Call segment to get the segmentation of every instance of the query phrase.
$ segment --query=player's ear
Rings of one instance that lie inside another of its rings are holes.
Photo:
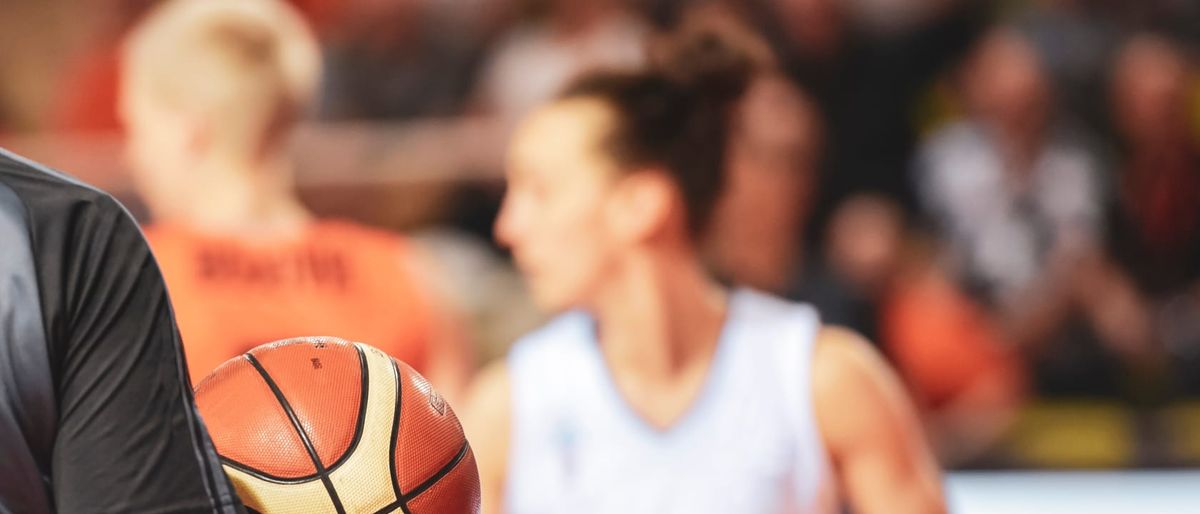
[[[614,189],[612,200],[608,206],[609,225],[617,236],[623,240],[630,242],[645,240],[654,237],[672,222],[679,200],[675,185],[665,172],[652,168],[630,172],[621,178]]]

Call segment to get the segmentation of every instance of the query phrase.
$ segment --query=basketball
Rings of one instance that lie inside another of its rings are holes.
[[[334,338],[322,337],[285,340],[263,345],[222,364],[196,387],[196,400],[226,472],[247,507],[259,513],[363,513],[452,514],[479,512],[480,489],[474,456],[453,411],[424,378],[407,365],[370,346]]]

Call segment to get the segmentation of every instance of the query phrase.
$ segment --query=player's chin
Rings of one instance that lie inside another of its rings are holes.
[[[571,309],[575,303],[570,296],[563,288],[557,287],[544,281],[540,281],[532,278],[527,278],[527,283],[532,301],[537,308],[544,312],[553,314]]]

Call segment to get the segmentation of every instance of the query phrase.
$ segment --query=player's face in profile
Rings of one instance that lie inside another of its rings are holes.
[[[125,129],[125,158],[133,173],[133,177],[144,200],[157,212],[169,212],[172,205],[178,205],[179,194],[188,194],[188,188],[184,180],[189,166],[189,131],[183,118],[167,109],[147,91],[147,86],[127,73],[122,81],[119,106],[120,116]]]
[[[555,103],[541,109],[525,121],[514,135],[507,161],[507,190],[495,230],[497,240],[512,250],[516,264],[524,275],[534,300],[543,309],[555,311],[576,307],[585,302],[612,263],[618,244],[609,227],[609,218],[614,205],[610,197],[617,180],[617,170],[600,152],[598,142],[609,124],[609,113],[603,103],[587,100],[569,100]]]

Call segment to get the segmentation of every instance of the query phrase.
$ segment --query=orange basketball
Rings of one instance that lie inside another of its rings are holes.
[[[480,502],[480,489],[474,456],[454,413],[424,378],[407,365],[370,346],[327,337],[285,340],[260,346],[221,365],[198,385],[195,398],[227,473],[246,506],[260,513],[374,513],[441,514],[478,513]]]

